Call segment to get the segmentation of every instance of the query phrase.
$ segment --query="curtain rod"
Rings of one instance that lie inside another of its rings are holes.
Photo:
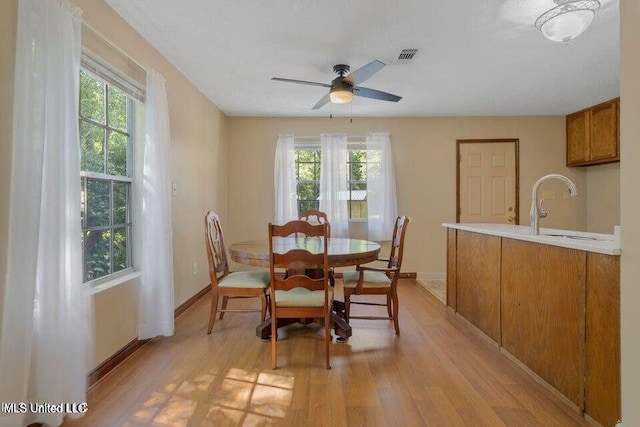
[[[319,140],[320,140],[321,136],[320,134],[316,135],[300,136],[293,134],[294,139],[298,140],[299,139]],[[366,138],[366,135],[346,135],[348,139],[349,138]]]
[[[84,20],[82,20],[82,24],[94,33],[111,47],[115,49],[119,53],[123,55],[128,59],[141,68],[146,74],[147,67],[143,65],[135,59],[122,49],[116,45],[102,33],[93,26]]]

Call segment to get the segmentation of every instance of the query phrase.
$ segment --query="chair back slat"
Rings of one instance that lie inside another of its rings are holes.
[[[205,216],[205,234],[207,253],[209,264],[209,273],[212,284],[217,284],[218,280],[225,276],[229,273],[229,269],[224,242],[224,238],[219,217],[215,212],[209,211]]]
[[[322,236],[324,232],[323,224],[315,225],[303,220],[296,221],[291,221],[283,225],[273,225],[273,237],[287,237],[293,235],[302,235],[310,237],[315,237]]]
[[[277,253],[272,253],[274,267],[290,269],[313,268],[322,269],[324,266],[324,253],[313,254],[308,251],[301,249],[295,249],[283,254]]]
[[[325,284],[324,278],[315,279],[310,277],[303,274],[296,274],[287,277],[278,281],[277,285],[276,290],[283,290],[287,291],[299,287],[303,287],[310,290],[324,290]]]

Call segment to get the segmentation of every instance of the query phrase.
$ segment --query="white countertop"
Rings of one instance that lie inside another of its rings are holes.
[[[473,232],[498,236],[503,237],[568,248],[611,255],[621,255],[620,238],[619,233],[615,234],[605,234],[553,229],[545,228],[540,228],[540,235],[531,235],[529,226],[502,224],[462,223],[442,223],[444,227]],[[575,236],[579,238],[570,238],[558,236],[551,236],[551,234]]]

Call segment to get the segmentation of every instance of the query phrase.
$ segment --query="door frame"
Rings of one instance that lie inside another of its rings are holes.
[[[515,152],[515,215],[514,219],[516,225],[519,225],[520,210],[519,195],[519,138],[513,138],[505,139],[498,138],[496,139],[457,139],[456,142],[456,223],[460,223],[460,162],[461,158],[460,153],[460,148],[461,144],[478,143],[513,143]]]

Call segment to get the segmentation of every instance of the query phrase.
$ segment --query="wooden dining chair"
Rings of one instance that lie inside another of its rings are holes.
[[[270,282],[271,325],[271,350],[272,368],[277,369],[277,327],[278,319],[287,318],[320,318],[324,319],[326,369],[330,369],[331,315],[331,307],[333,300],[333,288],[329,286],[328,237],[328,227],[326,223],[314,225],[302,220],[288,222],[284,225],[269,224]],[[297,248],[281,253],[274,251],[274,241],[279,237],[287,237],[292,235],[302,236],[298,239],[304,239],[304,249]],[[288,273],[284,276],[276,273],[275,268],[285,268]],[[315,274],[312,278],[306,273],[313,269],[321,271],[321,275]]]
[[[351,319],[393,320],[396,334],[400,334],[398,316],[399,306],[397,292],[397,285],[401,269],[404,242],[406,230],[411,218],[400,215],[395,222],[390,254],[389,258],[376,260],[386,262],[387,266],[383,268],[374,267],[369,265],[358,265],[355,271],[348,271],[343,273],[345,308],[345,314],[347,322]],[[388,316],[350,316],[350,304],[358,304],[378,306],[386,306]],[[363,301],[351,301],[352,295],[383,295],[387,297],[385,303],[379,303]]]
[[[267,290],[269,283],[269,273],[265,271],[246,271],[230,272],[225,249],[223,233],[218,215],[210,210],[205,217],[205,234],[212,294],[212,298],[209,323],[207,333],[210,334],[214,326],[216,315],[220,312],[220,321],[226,312],[260,312],[262,322],[266,317],[268,295]],[[260,309],[227,308],[228,300],[239,298],[254,298],[259,297],[261,305]],[[218,309],[218,301],[222,296],[222,306]]]

